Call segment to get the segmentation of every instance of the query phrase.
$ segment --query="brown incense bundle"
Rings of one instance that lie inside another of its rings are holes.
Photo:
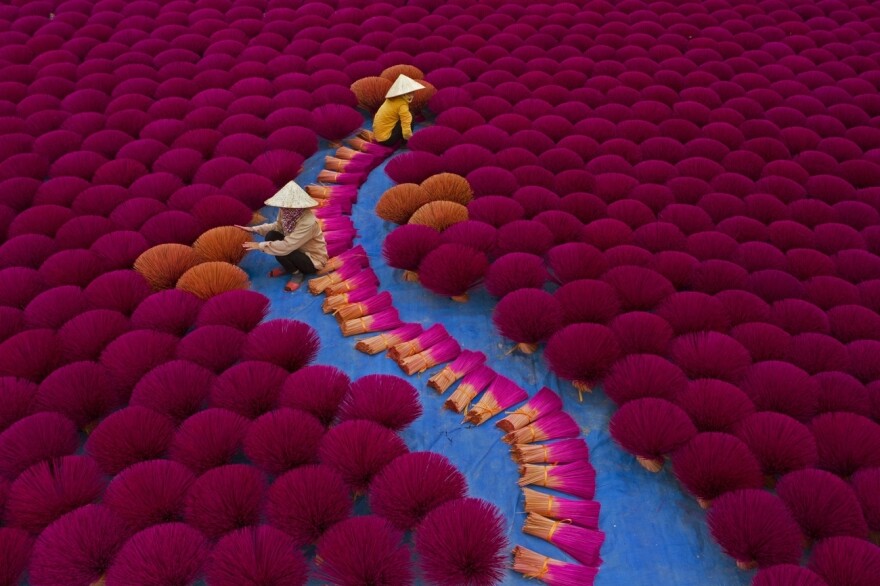
[[[421,334],[423,330],[421,325],[417,324],[406,324],[390,332],[358,341],[354,349],[367,354],[373,355],[383,351],[395,345],[412,339]]]

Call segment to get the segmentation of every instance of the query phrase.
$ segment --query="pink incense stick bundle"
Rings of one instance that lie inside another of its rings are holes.
[[[369,264],[368,256],[362,245],[358,245],[343,253],[328,260],[318,273],[322,275],[338,270],[344,266],[354,264],[358,265],[362,268],[366,268]]]
[[[515,410],[497,423],[496,427],[507,433],[515,431],[535,421],[540,417],[558,411],[562,409],[562,402],[559,396],[550,389],[546,387],[544,387],[524,405]]]
[[[409,341],[402,342],[391,347],[388,353],[389,358],[399,363],[399,362],[408,357],[419,353],[427,349],[445,339],[451,337],[446,329],[440,324],[436,324]]]
[[[362,267],[354,263],[344,265],[337,271],[314,278],[309,281],[309,290],[312,294],[316,295],[323,292],[332,285],[338,284],[353,277],[362,271]]]
[[[503,441],[509,444],[527,444],[540,441],[575,438],[580,435],[580,429],[577,423],[569,414],[562,411],[558,411],[550,414],[536,422],[515,431],[508,433],[503,437]]]
[[[374,160],[371,158],[345,159],[341,159],[331,156],[325,156],[325,168],[328,170],[343,173],[369,173],[374,164]]]
[[[598,529],[598,525],[600,510],[600,503],[592,500],[577,500],[564,498],[527,488],[522,488],[525,500],[525,512],[537,514],[554,519],[562,519],[570,521],[576,525],[590,529]]]
[[[595,493],[595,470],[589,462],[579,461],[567,464],[545,466],[526,464],[520,467],[520,477],[518,484],[522,487],[532,485],[541,486],[552,489],[588,500],[593,500]]]
[[[605,536],[604,532],[579,527],[562,520],[556,521],[530,512],[523,527],[524,533],[543,539],[555,545],[582,564],[595,567],[601,563],[599,552],[604,541]]]
[[[467,413],[465,419],[475,425],[481,424],[510,407],[528,399],[528,393],[508,378],[498,375],[490,384],[486,392],[477,403]]]
[[[361,185],[366,179],[367,174],[364,172],[340,173],[324,169],[317,175],[317,181],[323,183],[330,183],[342,185]]]
[[[392,297],[390,292],[385,291],[363,301],[347,304],[335,310],[336,319],[341,323],[354,319],[372,315],[391,307],[392,303]]]
[[[495,371],[486,366],[482,366],[463,377],[459,385],[449,398],[444,404],[444,408],[461,413],[464,413],[473,398],[489,385],[496,375]]]
[[[398,362],[399,367],[408,375],[411,375],[423,372],[435,366],[449,361],[454,359],[460,354],[461,348],[458,342],[454,338],[450,337],[415,355],[409,356]]]
[[[329,296],[350,292],[365,287],[377,287],[379,283],[378,278],[371,268],[367,268],[362,270],[353,276],[336,284],[330,286],[324,290],[325,294]]]
[[[485,363],[486,357],[482,352],[464,350],[456,359],[430,378],[427,383],[429,387],[441,394],[445,392],[452,384]]]
[[[341,307],[351,303],[358,303],[371,298],[378,294],[378,289],[375,287],[364,287],[353,291],[349,293],[343,293],[336,295],[328,296],[321,307],[324,313],[330,313]]]
[[[368,338],[363,339],[357,342],[355,349],[367,354],[373,355],[388,349],[396,345],[412,340],[418,336],[424,331],[420,324],[405,324],[389,332]]]
[[[370,142],[359,136],[360,137],[346,139],[346,143],[356,150],[379,157],[384,158],[391,154],[393,150],[378,144]]]
[[[512,569],[520,573],[527,578],[535,578],[551,586],[593,586],[599,568],[580,565],[556,560],[520,546],[516,546],[513,551],[514,560]]]
[[[318,217],[317,221],[323,231],[330,233],[344,231],[350,231],[354,229],[354,226],[350,217],[341,215],[339,216],[322,218]]]
[[[341,324],[342,335],[346,337],[366,333],[390,330],[399,327],[403,325],[396,308],[390,307],[375,314],[348,320]]]
[[[512,446],[511,451],[514,461],[520,464],[542,464],[546,463],[559,464],[575,462],[581,460],[589,460],[589,449],[584,440],[576,438],[545,444],[525,444]]]

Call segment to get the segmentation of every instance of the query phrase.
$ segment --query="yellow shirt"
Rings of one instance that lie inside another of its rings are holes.
[[[407,102],[403,96],[399,96],[392,98],[386,99],[375,115],[373,123],[373,130],[376,142],[380,142],[390,139],[393,128],[399,120],[401,124],[404,139],[408,140],[412,135],[412,117]]]
[[[259,243],[259,250],[274,256],[284,256],[299,249],[309,257],[316,269],[322,268],[329,258],[323,233],[312,210],[307,210],[299,220],[291,234],[286,234],[284,240],[263,242]],[[254,232],[264,236],[270,231],[275,230],[284,233],[280,219],[275,222],[254,226]]]

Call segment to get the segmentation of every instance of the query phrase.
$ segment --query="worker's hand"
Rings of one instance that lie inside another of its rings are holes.
[[[242,248],[248,251],[257,250],[259,250],[259,243],[255,242],[246,242],[242,243]]]
[[[254,228],[250,226],[234,225],[234,227],[235,227],[242,230],[246,232],[252,233],[254,232]]]

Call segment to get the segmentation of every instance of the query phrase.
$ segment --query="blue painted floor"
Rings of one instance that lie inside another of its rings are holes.
[[[407,283],[381,259],[381,243],[393,226],[372,213],[377,199],[394,183],[383,173],[384,165],[373,172],[362,188],[352,216],[359,233],[358,241],[369,253],[372,267],[380,279],[380,289],[390,291],[404,321],[430,325],[441,322],[464,348],[485,352],[489,366],[516,381],[531,394],[546,385],[563,395],[566,410],[578,420],[591,450],[591,461],[597,472],[597,499],[603,507],[599,526],[606,534],[597,586],[737,586],[749,584],[754,572],[739,572],[731,559],[723,555],[709,534],[704,512],[681,490],[673,476],[666,470],[657,475],[648,473],[611,441],[608,431],[608,422],[615,405],[598,390],[579,403],[573,387],[548,372],[540,352],[530,356],[508,353],[511,345],[496,333],[490,319],[495,300],[482,288],[472,294],[469,303],[462,304],[438,297],[414,283]],[[424,383],[439,368],[409,379],[422,393],[424,415],[402,434],[412,451],[431,450],[445,454],[468,478],[471,495],[492,501],[502,510],[508,522],[508,536],[512,547],[516,543],[562,560],[570,560],[551,544],[523,534],[520,529],[525,517],[517,471],[493,421],[476,428],[460,425],[460,416],[442,409],[443,399]],[[276,261],[267,255],[252,253],[241,264],[252,278],[253,288],[267,295],[273,303],[270,318],[290,318],[305,321],[318,330],[323,344],[316,362],[338,366],[354,378],[379,372],[404,376],[394,362],[381,355],[368,356],[354,350],[355,338],[342,338],[335,319],[321,312],[322,296],[311,296],[304,288],[295,294],[283,293],[284,282],[265,277]],[[331,149],[324,144],[324,148],[306,162],[305,170],[297,179],[303,186],[314,181]],[[535,584],[509,570],[503,585]],[[264,214],[274,220],[274,209],[265,209]]]

